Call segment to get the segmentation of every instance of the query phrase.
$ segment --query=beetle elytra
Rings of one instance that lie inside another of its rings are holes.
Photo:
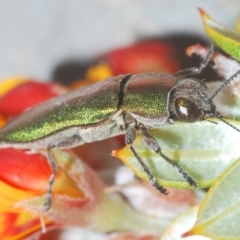
[[[162,74],[160,73],[130,74],[109,78],[99,83],[56,97],[38,105],[24,112],[5,125],[0,131],[0,148],[12,147],[16,148],[47,149],[49,163],[52,169],[52,174],[49,179],[49,184],[45,203],[45,207],[49,210],[51,203],[51,194],[52,186],[58,167],[51,150],[55,148],[71,148],[89,142],[97,141],[118,135],[125,134],[125,141],[140,164],[147,175],[152,185],[162,193],[167,195],[167,190],[162,186],[159,185],[132,145],[135,137],[136,131],[140,131],[144,141],[149,148],[157,153],[164,159],[176,168],[185,180],[192,186],[196,187],[197,183],[173,160],[163,154],[160,147],[153,137],[148,133],[148,129],[160,127],[170,122],[179,121],[191,123],[204,120],[210,117],[216,117],[227,123],[217,112],[212,100],[218,92],[234,79],[240,72],[238,72],[227,81],[210,98],[205,86],[202,81],[196,79],[190,78],[179,79],[178,76],[186,76],[200,73],[210,61],[213,50],[213,45],[211,45],[206,57],[201,63],[199,68],[193,68],[180,71],[173,75]]]

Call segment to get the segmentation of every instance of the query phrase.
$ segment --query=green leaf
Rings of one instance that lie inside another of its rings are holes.
[[[240,229],[239,225],[240,221],[240,185],[239,181],[240,171],[240,158],[232,164],[218,179],[208,193],[199,210],[197,221],[194,227],[190,232],[193,234],[199,234],[221,240],[235,240],[240,239]]]
[[[164,232],[161,236],[161,240],[184,240],[186,236],[185,235],[186,231],[193,227],[193,226],[196,221],[198,209],[198,206],[197,206],[190,208],[190,209],[182,214],[171,223]],[[187,238],[187,239],[198,240],[210,240],[212,239],[208,238],[201,236],[192,236]]]
[[[191,176],[197,181],[199,187],[209,187],[217,177],[235,160],[240,156],[239,146],[240,140],[240,133],[226,124],[215,120],[216,124],[206,121],[194,123],[177,123],[164,126],[160,129],[153,129],[148,132],[156,139],[165,155],[177,161],[180,166]],[[134,148],[147,166],[160,185],[174,187],[189,188],[188,184],[174,168],[157,154],[150,150],[144,143],[140,135],[138,135],[133,145]],[[138,162],[131,152],[128,146],[127,146],[122,149],[113,152],[113,155],[119,158],[137,175],[141,178],[146,179],[148,178]],[[240,122],[229,122],[240,129]]]
[[[201,9],[199,9],[203,21],[204,27],[206,32],[213,41],[221,48],[227,53],[231,55],[233,57],[238,60],[240,60],[240,35],[237,31],[230,30],[224,27],[215,21],[206,13]]]

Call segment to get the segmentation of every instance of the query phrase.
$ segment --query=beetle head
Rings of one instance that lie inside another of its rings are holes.
[[[169,107],[170,119],[177,121],[188,122],[194,122],[203,120],[207,118],[216,116],[216,108],[208,94],[206,86],[200,81],[196,79],[184,79],[178,81],[176,85],[172,88],[169,94],[169,101],[168,105]]]

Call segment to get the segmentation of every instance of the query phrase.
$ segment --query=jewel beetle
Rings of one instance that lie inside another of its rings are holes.
[[[49,183],[45,203],[46,210],[51,207],[51,191],[58,168],[56,161],[52,153],[52,149],[57,148],[65,149],[74,147],[89,142],[97,141],[118,135],[125,134],[125,141],[147,175],[152,185],[163,194],[167,194],[167,190],[162,186],[159,185],[133,146],[136,131],[140,131],[146,145],[173,166],[191,186],[196,187],[197,185],[196,181],[175,161],[162,153],[161,148],[155,140],[148,132],[148,128],[158,128],[171,122],[178,121],[190,123],[206,120],[211,117],[216,117],[238,130],[220,117],[212,100],[216,95],[240,73],[240,71],[235,74],[228,80],[210,97],[206,87],[202,81],[194,78],[186,78],[187,76],[200,73],[207,65],[211,58],[213,51],[213,45],[211,42],[207,55],[202,61],[199,68],[192,68],[180,71],[173,75],[158,73],[128,74],[109,78],[103,81],[68,93],[49,100],[29,109],[7,123],[4,127],[0,129],[0,148],[10,147],[28,149],[46,149],[50,166],[52,170],[52,174],[49,179]]]

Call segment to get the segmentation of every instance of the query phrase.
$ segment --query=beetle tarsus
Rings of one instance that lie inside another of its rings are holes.
[[[168,190],[162,186],[161,186],[156,182],[155,178],[151,175],[151,178],[149,175],[149,179],[153,187],[154,187],[160,192],[165,195],[168,195]]]
[[[49,182],[47,191],[45,199],[44,206],[45,210],[47,211],[51,208],[52,196],[52,186],[54,182],[55,178],[55,174],[51,174],[50,179],[49,177]]]
[[[182,169],[180,165],[179,165],[173,160],[169,158],[160,152],[159,153],[163,159],[164,159],[174,167],[176,168],[183,178],[184,179],[186,180],[189,185],[189,186],[193,187],[197,187],[197,182],[191,177]]]
[[[197,182],[192,178],[184,171],[183,170],[178,164],[175,164],[175,168],[176,167],[178,171],[182,176],[188,183],[191,187],[197,187]]]

